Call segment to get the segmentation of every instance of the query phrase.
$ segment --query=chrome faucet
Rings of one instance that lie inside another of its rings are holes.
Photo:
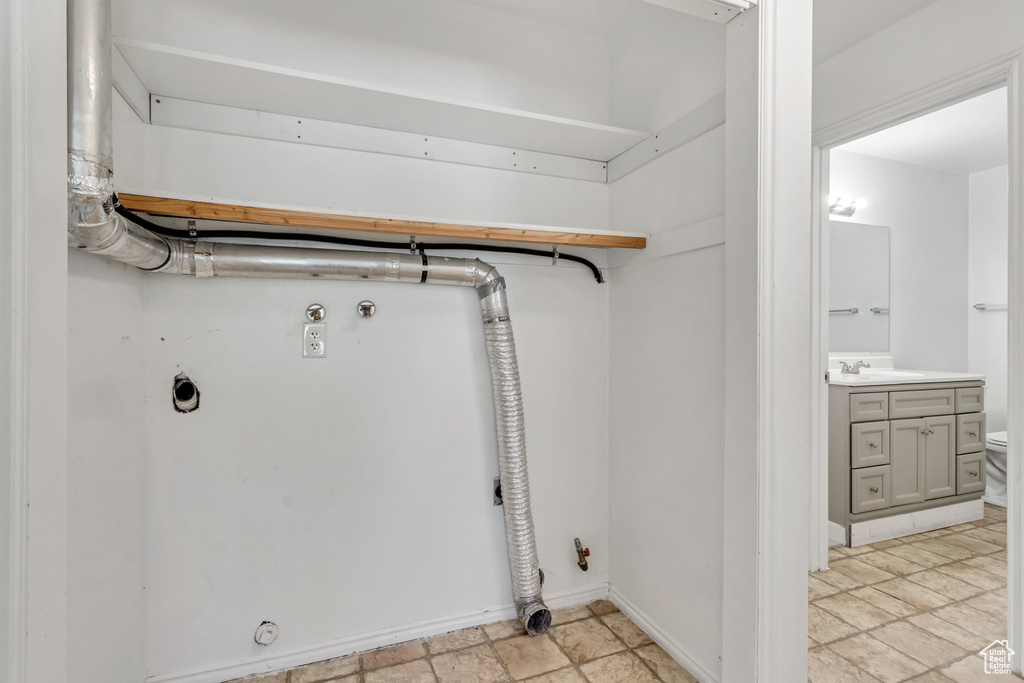
[[[841,374],[859,374],[861,368],[871,368],[870,364],[857,360],[852,367],[845,362],[841,362]]]

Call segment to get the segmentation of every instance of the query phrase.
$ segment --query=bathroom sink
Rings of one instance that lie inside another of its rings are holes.
[[[842,381],[857,382],[877,382],[883,380],[889,380],[898,381],[924,377],[925,373],[921,372],[897,370],[886,368],[881,368],[877,369],[861,369],[860,373],[850,374],[846,374],[836,371],[833,376]]]
[[[881,377],[905,378],[916,377],[923,377],[925,373],[912,371],[906,371],[891,369],[881,369],[873,369],[861,370],[861,375]]]
[[[860,372],[856,374],[842,374],[840,369],[834,367],[830,371],[829,382],[842,386],[857,386],[913,384],[923,384],[935,382],[952,382],[985,380],[985,375],[969,373],[923,370],[901,370],[892,367],[892,359],[887,357],[871,358],[865,362],[876,362],[877,367],[860,367]],[[864,359],[854,356],[845,356],[840,358],[832,358],[833,363],[842,360],[851,366]]]

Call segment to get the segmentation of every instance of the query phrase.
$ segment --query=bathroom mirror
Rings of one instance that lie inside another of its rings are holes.
[[[888,227],[832,220],[829,224],[829,352],[884,352],[889,350],[889,264],[890,244]]]

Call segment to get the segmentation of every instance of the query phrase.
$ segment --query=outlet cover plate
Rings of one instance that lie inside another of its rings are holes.
[[[325,323],[305,323],[303,329],[303,358],[324,358],[326,355],[325,338]]]

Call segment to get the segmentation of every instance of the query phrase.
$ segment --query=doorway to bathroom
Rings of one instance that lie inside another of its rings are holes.
[[[1016,71],[1005,64],[990,66],[986,74],[970,74],[815,132],[816,225],[814,235],[818,354],[813,361],[824,382],[814,388],[818,430],[812,473],[811,572],[828,568],[829,544],[848,544],[847,529],[829,523],[829,376],[841,374],[841,361],[852,367],[859,360],[890,373],[888,380],[917,371],[941,371],[985,378],[985,434],[1016,433],[1020,428],[1022,369],[1013,357],[1024,351],[1021,337],[1012,333],[1019,324],[1014,288],[1024,258],[1011,247],[1020,241],[1020,139],[1013,129],[1020,122]],[[1020,639],[1021,592],[1013,579],[1021,572],[1020,548],[1013,534],[1022,496],[1013,483],[1015,466],[1011,461],[1009,491],[987,490],[986,498],[1009,506],[1008,591],[1009,611],[1005,637]],[[973,460],[984,467],[984,457]]]
[[[830,467],[830,545],[857,544],[976,520],[982,508],[976,497],[983,492],[987,501],[1006,507],[1007,246],[1008,204],[1007,102],[1005,86],[830,149],[829,158],[827,281],[830,402],[845,401],[891,389],[890,402],[925,395],[910,391],[948,391],[951,397],[981,392],[978,400],[894,411],[886,419],[930,417],[929,439],[920,439],[918,422],[877,422],[877,414],[854,418],[856,434],[868,434],[866,444],[851,443],[850,464],[833,458]],[[883,482],[876,495],[858,501],[858,481]],[[832,433],[831,450],[850,450]],[[851,485],[853,501],[838,500]],[[829,430],[850,431],[833,420]]]

